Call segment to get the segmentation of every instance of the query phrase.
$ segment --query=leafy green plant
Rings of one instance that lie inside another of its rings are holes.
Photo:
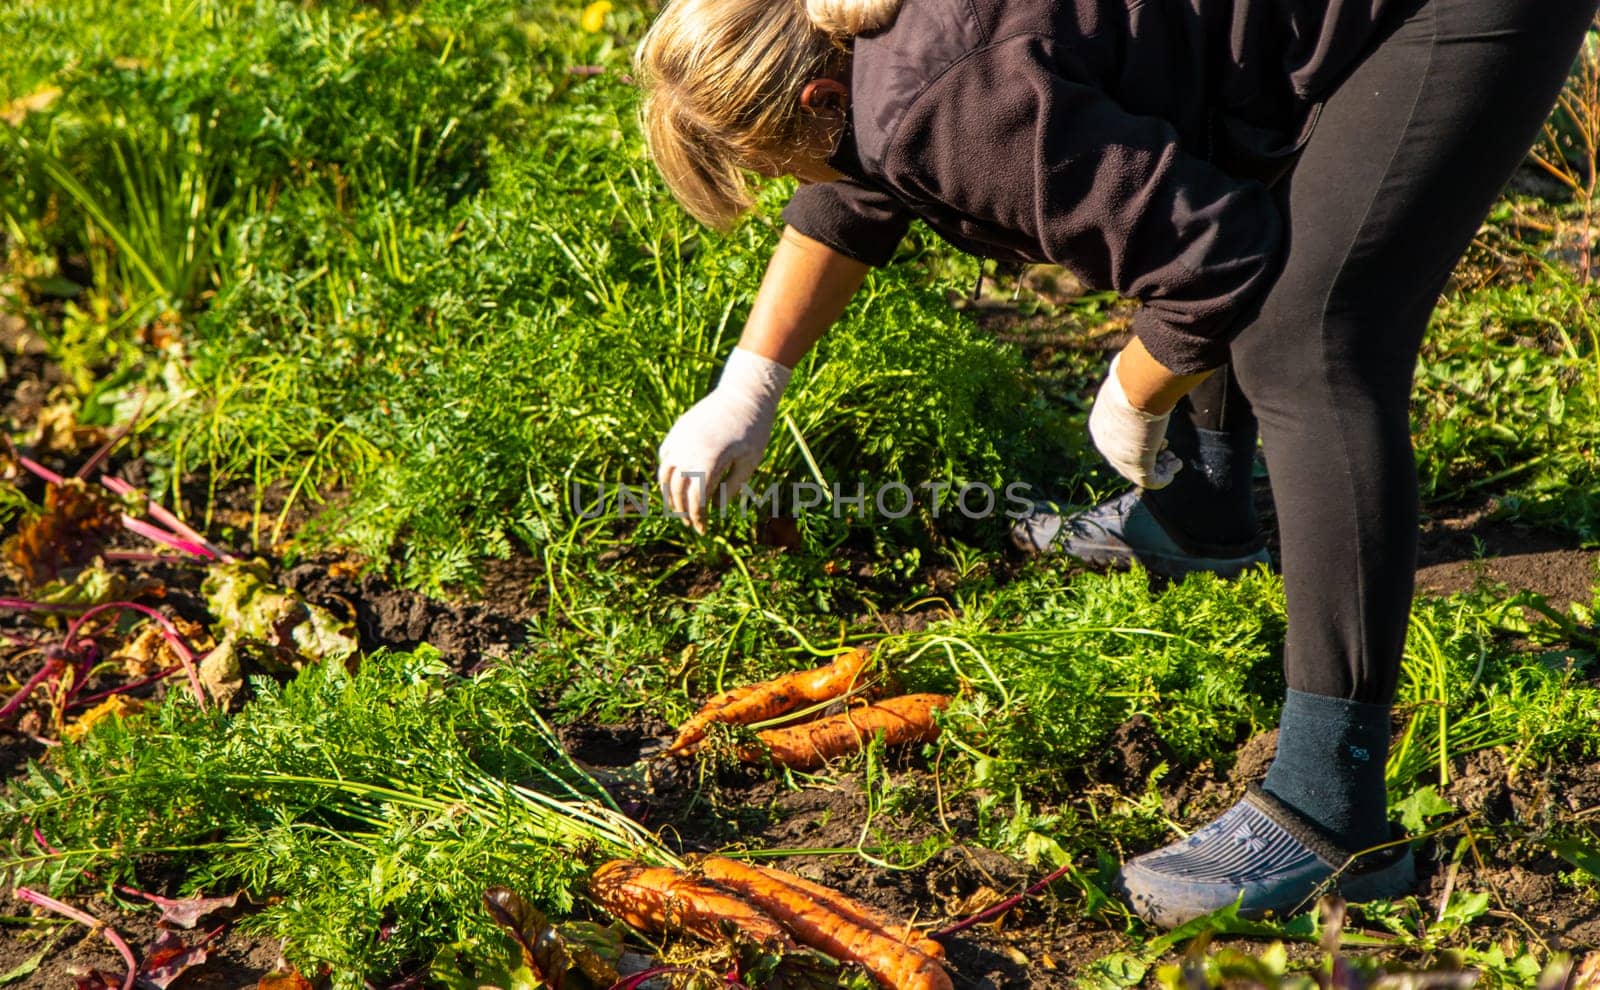
[[[1396,704],[1410,718],[1391,749],[1388,773],[1392,794],[1408,795],[1416,782],[1427,779],[1442,786],[1451,779],[1451,762],[1480,748],[1503,747],[1518,761],[1538,760],[1576,751],[1593,751],[1593,728],[1600,723],[1600,692],[1582,680],[1578,653],[1529,654],[1516,651],[1506,641],[1506,611],[1516,612],[1519,606],[1480,594],[1440,599],[1421,597],[1414,603],[1411,629]]]
[[[1413,415],[1424,498],[1441,501],[1495,493],[1503,510],[1524,520],[1571,532],[1587,543],[1600,539],[1600,507],[1593,498],[1600,469],[1597,440],[1600,418],[1600,323],[1593,284],[1580,284],[1572,274],[1547,263],[1534,263],[1530,280],[1447,298],[1440,307],[1418,371]]]
[[[977,760],[978,779],[992,786],[1018,782],[1046,790],[1065,768],[1082,766],[1118,725],[1141,713],[1184,765],[1228,752],[1234,744],[1265,725],[1281,703],[1282,685],[1277,656],[1283,629],[1281,592],[1275,578],[1260,572],[1229,583],[1200,575],[1156,593],[1143,573],[1077,576],[1068,584],[1043,567],[1028,580],[1014,582],[962,617],[938,623],[894,643],[895,662],[914,683],[945,687],[953,682],[970,687],[972,698],[949,713],[950,738]]]
[[[0,822],[12,845],[1,865],[10,882],[42,884],[57,892],[129,879],[140,855],[163,854],[185,866],[191,887],[245,889],[273,900],[247,924],[286,938],[291,959],[332,964],[338,986],[360,987],[364,976],[392,973],[404,963],[429,960],[437,946],[495,934],[478,904],[486,884],[500,883],[550,911],[568,912],[587,861],[617,854],[673,862],[647,833],[619,814],[602,788],[569,761],[537,712],[530,684],[511,665],[454,685],[436,651],[367,656],[354,674],[332,661],[309,668],[286,687],[258,681],[255,702],[233,718],[174,697],[149,718],[103,720],[81,744],[64,744],[14,784],[0,805]]]

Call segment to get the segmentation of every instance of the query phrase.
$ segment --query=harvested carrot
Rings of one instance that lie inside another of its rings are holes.
[[[950,697],[934,694],[911,694],[887,699],[831,717],[757,733],[776,764],[795,769],[813,769],[832,759],[860,751],[866,741],[882,729],[887,745],[897,745],[932,740],[940,733],[932,713],[949,705]],[[758,762],[766,755],[754,749],[740,754],[749,762]]]
[[[726,879],[747,876],[750,870],[792,887],[826,909],[864,928],[880,931],[900,943],[913,946],[932,958],[940,960],[944,959],[944,948],[939,942],[927,937],[912,925],[901,923],[878,910],[834,889],[789,872],[763,866],[735,863],[723,857],[705,857],[699,864],[702,873],[706,878],[719,883]]]
[[[777,717],[808,703],[828,701],[846,694],[854,687],[869,656],[867,650],[857,649],[838,656],[832,663],[818,668],[790,673],[771,680],[732,689],[711,699],[681,727],[678,735],[666,752],[671,755],[684,755],[691,752],[704,737],[709,724],[719,723],[747,725]]]
[[[841,960],[860,963],[878,983],[889,990],[952,990],[951,981],[937,960],[877,928],[865,926],[816,902],[812,896],[794,884],[791,876],[730,860],[709,858],[700,865],[709,872],[714,869],[717,883],[780,921],[799,942]]]
[[[727,890],[670,868],[652,867],[629,860],[616,860],[603,864],[590,877],[587,890],[599,907],[636,929],[659,934],[677,928],[713,942],[725,939],[728,931],[736,931],[760,943],[790,947],[794,944],[783,927],[761,910]]]

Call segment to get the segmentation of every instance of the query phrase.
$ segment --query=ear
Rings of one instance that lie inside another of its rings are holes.
[[[842,113],[848,108],[850,95],[848,87],[840,80],[829,78],[818,78],[807,83],[800,94],[799,102],[803,109],[814,112],[834,111]]]

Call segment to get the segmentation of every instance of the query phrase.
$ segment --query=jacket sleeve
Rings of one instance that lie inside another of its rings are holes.
[[[877,267],[887,265],[909,227],[910,216],[900,204],[886,193],[848,178],[832,182],[800,186],[781,214],[785,222],[800,232],[855,260]]]
[[[1194,373],[1226,364],[1230,337],[1240,331],[1277,274],[1283,240],[1281,217],[1268,191],[1260,183],[1240,181],[1181,149],[1177,131],[1161,118],[1130,114],[1097,88],[1064,78],[1044,38],[1022,37],[1000,42],[967,58],[921,95],[897,128],[883,162],[888,183],[914,197],[932,197],[981,225],[992,224],[1037,241],[1044,257],[1073,271],[1087,285],[1141,300],[1132,328],[1154,357],[1175,373]]]

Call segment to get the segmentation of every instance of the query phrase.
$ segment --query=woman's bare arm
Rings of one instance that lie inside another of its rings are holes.
[[[1146,412],[1159,414],[1169,412],[1183,396],[1196,387],[1210,375],[1210,371],[1180,376],[1170,371],[1153,357],[1138,338],[1133,338],[1121,353],[1121,359],[1118,365],[1119,380],[1129,401],[1134,407]]]
[[[790,227],[785,227],[768,267],[738,345],[738,347],[792,368],[840,317],[863,281],[870,267],[840,253]]]

